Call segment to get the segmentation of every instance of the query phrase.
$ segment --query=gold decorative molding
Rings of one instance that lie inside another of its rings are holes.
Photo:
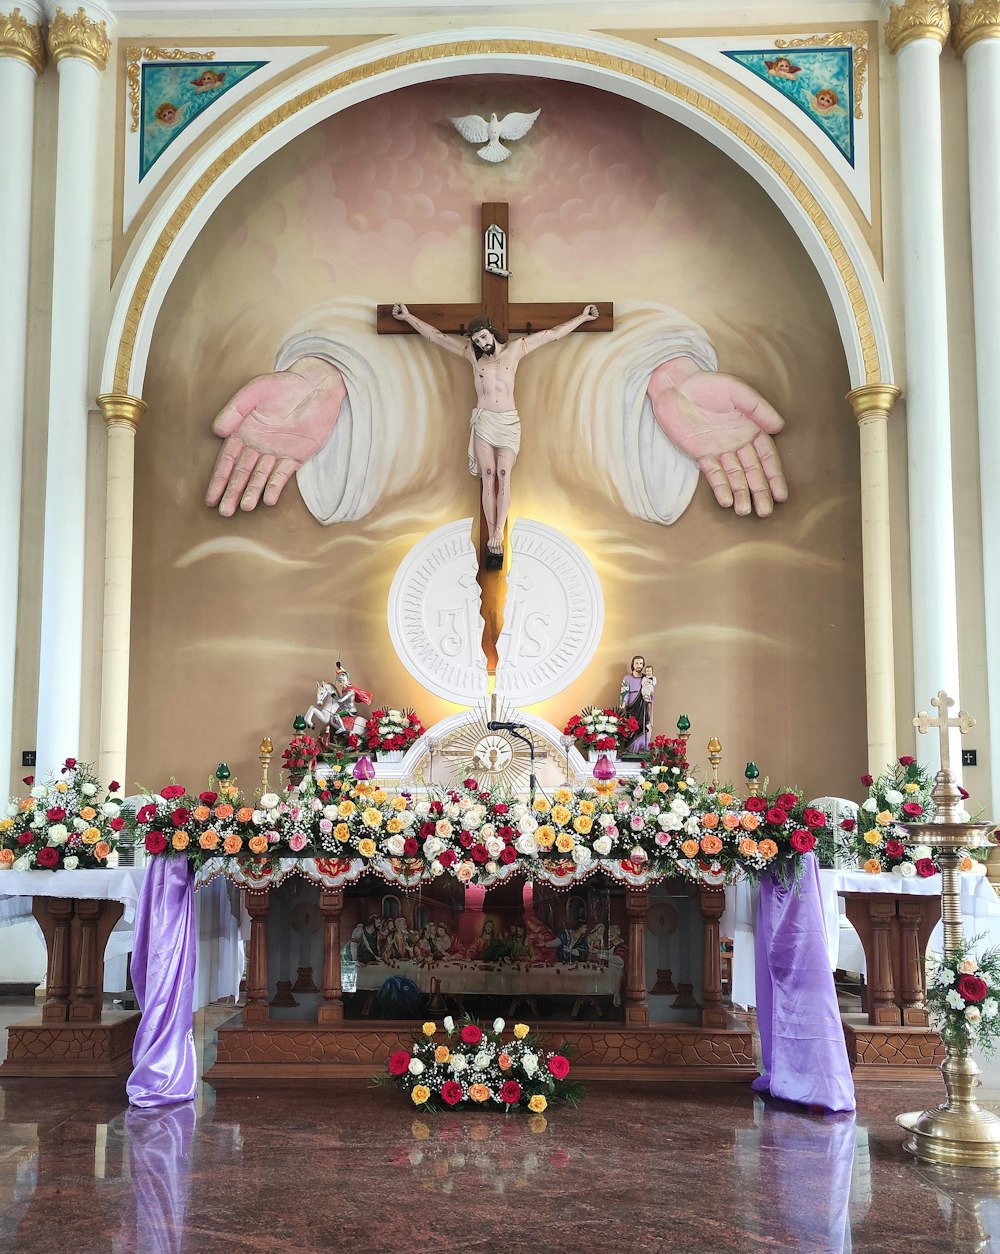
[[[849,32],[836,32],[825,35],[789,40],[779,38],[775,40],[776,47],[784,49],[803,48],[832,48],[851,46],[854,51],[853,73],[854,115],[856,119],[863,119],[862,107],[865,79],[869,64],[869,36],[866,30],[860,28]]]
[[[104,21],[92,19],[81,4],[74,15],[67,15],[61,7],[57,8],[55,16],[49,26],[48,37],[49,52],[54,64],[66,57],[77,58],[88,62],[100,71],[106,70],[111,48],[111,41]]]
[[[202,53],[190,49],[129,46],[126,50],[126,73],[131,114],[130,131],[138,132],[140,116],[141,63],[148,62],[189,60],[194,61],[213,61],[217,52],[211,51]]]
[[[957,16],[951,32],[953,45],[960,58],[975,43],[988,38],[1000,38],[1000,0],[966,0],[959,5]]]
[[[905,3],[891,3],[885,31],[887,45],[891,53],[896,54],[907,44],[915,40],[927,38],[936,40],[943,45],[948,38],[950,29],[950,6],[947,0],[905,0]]]
[[[147,405],[142,399],[123,393],[100,394],[96,399],[106,423],[107,428],[118,427],[127,427],[135,431],[140,420],[147,411]]]
[[[8,15],[0,14],[0,56],[7,56],[26,62],[38,75],[44,69],[47,58],[41,23],[34,23],[24,16],[18,6]]]
[[[465,40],[448,45],[436,44],[389,55],[355,66],[313,86],[292,99],[285,101],[243,133],[203,171],[171,214],[150,251],[136,281],[119,338],[113,378],[116,393],[127,394],[135,345],[142,316],[155,280],[173,242],[213,184],[251,148],[274,129],[322,99],[352,85],[413,65],[459,57],[534,56],[585,64],[636,81],[687,104],[724,129],[768,166],[798,203],[820,237],[833,262],[851,306],[868,384],[881,382],[881,365],[873,321],[861,280],[841,237],[816,197],[790,163],[753,128],[707,95],[654,69],[599,50],[553,44],[537,40]]]
[[[847,393],[847,399],[851,405],[855,419],[859,422],[872,417],[888,417],[901,394],[900,389],[893,385],[879,382],[862,385]]]

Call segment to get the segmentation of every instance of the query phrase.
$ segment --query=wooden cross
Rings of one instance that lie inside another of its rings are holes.
[[[527,334],[552,328],[575,317],[584,306],[584,300],[571,304],[554,302],[514,303],[509,301],[510,260],[509,255],[509,205],[502,202],[484,202],[481,208],[483,247],[480,302],[465,304],[406,304],[413,315],[445,333],[462,335],[475,317],[489,317],[499,338],[506,340],[511,333]],[[497,659],[497,641],[501,630],[506,593],[505,569],[489,569],[487,558],[488,530],[480,501],[478,538],[479,566],[478,582],[482,591],[481,614],[484,622],[483,645],[489,674],[495,674]],[[377,334],[418,334],[409,325],[393,317],[393,304],[379,304],[377,310]],[[577,331],[604,332],[613,330],[613,304],[597,303],[599,318],[580,325]],[[509,552],[505,527],[504,553]]]
[[[913,724],[920,733],[926,733],[932,727],[939,728],[941,767],[942,771],[950,771],[950,759],[948,734],[951,728],[957,727],[963,734],[968,733],[976,724],[976,720],[965,711],[959,711],[956,718],[947,717],[947,710],[957,703],[942,689],[930,703],[940,711],[939,717],[933,719],[929,717],[926,711],[920,711],[913,720]]]

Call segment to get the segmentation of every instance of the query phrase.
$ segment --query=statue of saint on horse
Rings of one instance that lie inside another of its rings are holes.
[[[349,734],[361,735],[367,720],[357,714],[357,704],[371,705],[372,694],[351,684],[349,675],[338,658],[336,666],[336,676],[333,682],[326,680],[317,681],[316,703],[308,708],[304,716],[307,725],[313,729],[317,718],[325,731],[325,738],[328,742],[333,737],[345,737]]]

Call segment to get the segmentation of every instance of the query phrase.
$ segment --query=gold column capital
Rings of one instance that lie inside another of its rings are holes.
[[[99,394],[97,401],[106,423],[107,428],[128,426],[134,432],[143,416],[147,411],[147,405],[142,399],[121,393]]]
[[[111,41],[105,21],[91,18],[81,4],[74,15],[69,15],[59,6],[49,26],[48,37],[49,52],[55,64],[64,58],[77,58],[88,62],[101,72],[107,68],[111,47]]]
[[[942,45],[946,42],[951,27],[949,3],[945,0],[904,0],[904,3],[891,3],[885,30],[886,42],[890,52],[895,55],[908,43],[921,39],[935,39]]]
[[[882,416],[887,418],[901,393],[900,389],[894,385],[886,383],[864,384],[847,393],[847,399],[851,405],[855,419],[860,422],[867,418]]]
[[[9,14],[0,13],[0,56],[7,56],[23,61],[37,74],[41,73],[45,66],[47,58],[41,22],[33,22],[23,14],[19,7],[15,7]]]
[[[959,6],[957,16],[951,33],[953,46],[960,57],[975,43],[988,38],[1000,38],[1000,0],[964,0]]]

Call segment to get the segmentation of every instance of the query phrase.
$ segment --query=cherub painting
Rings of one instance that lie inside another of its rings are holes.
[[[787,57],[780,57],[773,61],[765,60],[764,64],[769,76],[781,78],[792,82],[796,81],[798,75],[802,70],[801,66],[793,65]]]
[[[819,116],[829,116],[844,115],[847,111],[841,106],[838,93],[831,88],[825,87],[813,94],[808,91],[804,92],[812,110]]]

